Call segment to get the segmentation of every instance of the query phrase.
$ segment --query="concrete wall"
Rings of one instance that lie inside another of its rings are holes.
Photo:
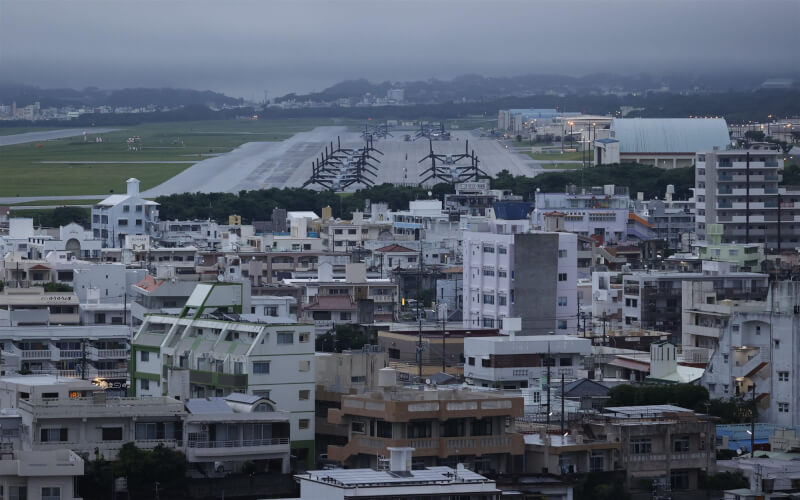
[[[515,315],[522,319],[522,335],[540,335],[555,331],[555,321],[557,313],[556,302],[558,275],[558,233],[547,234],[520,234],[515,236],[513,291],[515,296],[514,305]]]

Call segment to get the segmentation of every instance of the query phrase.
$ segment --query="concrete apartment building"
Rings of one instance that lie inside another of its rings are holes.
[[[669,332],[676,336],[675,343],[680,343],[682,286],[684,282],[703,281],[712,281],[718,300],[731,299],[763,300],[767,295],[768,278],[767,274],[731,271],[728,262],[704,261],[702,265],[703,272],[636,272],[623,276],[624,318],[622,326],[624,330],[642,329]]]
[[[800,235],[800,191],[789,190],[781,185],[784,155],[780,151],[763,148],[744,150],[698,150],[695,177],[695,194],[697,201],[696,232],[698,240],[709,240],[712,234],[709,230],[713,224],[724,224],[724,230],[721,235],[721,243],[763,243],[767,249],[777,249],[780,243],[784,250],[796,246]]]
[[[532,215],[533,225],[541,229],[547,230],[546,215],[554,212],[563,214],[563,230],[585,236],[597,238],[599,244],[607,243],[613,244],[625,241],[627,236],[627,225],[631,202],[627,187],[610,185],[591,188],[582,193],[574,186],[568,186],[565,193],[536,193],[534,210]]]
[[[414,447],[412,462],[414,468],[462,463],[469,463],[475,472],[486,471],[511,472],[520,466],[524,445],[522,435],[511,431],[506,421],[523,415],[523,399],[519,396],[507,396],[489,392],[460,389],[406,389],[392,386],[395,382],[396,372],[390,368],[384,368],[379,376],[391,378],[381,384],[385,389],[379,392],[342,396],[342,409],[329,409],[328,422],[348,428],[346,446],[328,446],[328,458],[352,466],[377,466],[378,456],[387,457],[391,447]]]
[[[709,391],[711,398],[728,398],[739,395],[751,398],[755,384],[755,397],[759,407],[758,420],[784,426],[800,426],[800,375],[797,371],[800,327],[797,320],[800,309],[800,282],[773,282],[766,300],[759,309],[755,303],[739,305],[734,304],[728,310],[730,315],[720,331],[720,335],[701,382]]]
[[[585,376],[584,365],[584,358],[592,354],[591,339],[565,335],[543,335],[541,336],[524,336],[469,338],[465,340],[465,357],[464,376],[468,383],[485,387],[498,387],[511,390],[538,386],[540,380],[545,379],[548,372],[548,359],[552,360],[550,364],[551,379],[560,379],[562,375],[571,380]]]
[[[127,180],[127,194],[112,195],[93,206],[91,213],[92,220],[91,225],[94,238],[103,240],[105,246],[115,248],[124,247],[126,235],[147,235],[156,236],[158,229],[158,203],[142,199],[139,193],[139,180],[132,178]]]
[[[267,398],[276,403],[276,409],[290,413],[292,446],[300,460],[313,460],[315,382],[314,359],[314,325],[298,324],[255,323],[238,320],[232,315],[241,312],[241,283],[201,284],[197,286],[179,315],[149,315],[134,336],[130,363],[131,379],[130,393],[135,396],[168,396],[184,401],[190,398],[223,397],[232,392],[242,392]]]
[[[68,378],[85,378],[89,380],[96,379],[124,392],[128,377],[128,368],[130,328],[120,325],[100,325],[96,326],[30,326],[19,328],[0,327],[0,343],[2,347],[3,364],[9,369],[22,370]]]
[[[463,285],[463,323],[465,328],[480,326],[501,328],[504,317],[521,317],[521,335],[538,335],[551,333],[575,333],[577,326],[577,235],[568,233],[528,232],[528,220],[493,220],[489,226],[490,232],[465,231],[463,237],[464,242]]]
[[[138,448],[149,449],[161,446],[183,452],[191,466],[187,473],[218,476],[225,472],[239,471],[244,461],[254,461],[257,468],[288,472],[290,455],[289,414],[275,410],[274,402],[262,397],[232,392],[227,397],[191,399],[184,402],[170,397],[113,397],[93,383],[85,380],[67,380],[49,376],[5,377],[0,383],[0,394],[4,407],[15,408],[28,434],[30,448],[36,451],[54,451],[68,448],[75,452],[91,456],[98,453],[108,460],[115,460],[124,443],[133,442]]]

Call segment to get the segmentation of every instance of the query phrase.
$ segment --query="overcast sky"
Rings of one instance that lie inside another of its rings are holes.
[[[374,80],[403,80],[451,77],[472,72],[495,76],[535,73],[559,73],[577,75],[600,71],[627,73],[705,72],[735,69],[795,73],[800,65],[800,0],[423,0],[272,0],[242,1],[0,0],[0,79],[52,87],[180,87],[217,90],[240,97],[261,99],[266,89],[272,97],[293,91],[320,90],[342,79],[364,77]]]

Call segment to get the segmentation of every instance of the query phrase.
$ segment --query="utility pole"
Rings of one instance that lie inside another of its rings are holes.
[[[546,404],[546,419],[547,429],[549,429],[550,419],[550,376],[551,372],[550,365],[551,358],[550,357],[550,344],[548,341],[548,351],[546,361],[547,370],[546,373],[546,395],[547,399]]]
[[[81,378],[82,380],[86,380],[86,360],[87,362],[86,355],[86,339],[82,339],[82,349],[81,362],[82,366],[81,373]]]
[[[418,361],[418,376],[421,381],[422,377],[422,354],[423,348],[422,325],[422,316],[420,313],[421,295],[422,287],[422,278],[423,274],[422,261],[423,254],[422,247],[422,240],[419,240],[420,244],[417,285],[417,301],[418,331],[417,359]]]
[[[781,202],[782,198],[779,190],[777,196],[777,243],[778,263],[780,266],[781,244]],[[780,187],[777,188],[780,190]]]
[[[565,377],[562,372],[561,383],[561,431],[562,437],[565,432],[565,403],[564,399],[565,389]]]
[[[745,228],[746,230],[745,241],[746,245],[750,243],[749,235],[750,233],[750,224],[749,226],[750,218],[750,155],[749,150],[746,154],[746,205],[745,209],[746,213],[746,224]]]
[[[603,329],[603,345],[605,346],[607,342],[606,337],[606,323],[607,319],[606,314],[604,311],[602,319]]]
[[[447,307],[446,303],[442,302],[440,306],[442,313],[442,372],[446,374],[446,346],[445,341],[446,333]]]
[[[751,423],[751,430],[750,434],[751,442],[751,449],[750,447],[751,455],[751,459],[754,455],[755,428],[756,403],[755,382],[753,382],[751,387],[752,393]]]

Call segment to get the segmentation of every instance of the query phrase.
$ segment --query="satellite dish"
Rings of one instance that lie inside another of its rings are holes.
[[[429,379],[425,379],[427,380],[425,381],[427,385],[430,385],[431,384],[431,380],[428,378]]]
[[[224,276],[225,275],[221,274],[217,276],[217,281],[219,282],[223,282],[224,280]]]
[[[743,452],[741,448],[737,448],[736,451],[737,455],[742,455]]]

